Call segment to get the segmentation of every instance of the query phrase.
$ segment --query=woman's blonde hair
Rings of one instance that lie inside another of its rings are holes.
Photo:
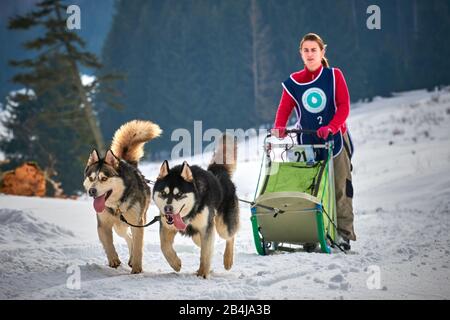
[[[321,38],[320,36],[314,33],[309,33],[305,35],[300,42],[299,49],[301,53],[302,46],[305,41],[314,41],[318,44],[320,49],[323,50],[327,47],[327,46]],[[324,56],[322,59],[322,64],[323,66],[328,68],[329,67],[329,63],[327,58]]]

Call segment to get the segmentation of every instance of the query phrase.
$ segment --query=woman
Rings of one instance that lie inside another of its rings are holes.
[[[293,108],[297,115],[297,128],[316,130],[316,136],[304,134],[298,136],[299,144],[306,144],[323,143],[329,134],[333,134],[334,144],[333,153],[337,210],[338,236],[337,242],[344,250],[350,250],[350,240],[356,240],[353,224],[354,215],[352,202],[353,194],[351,171],[351,157],[353,148],[346,124],[346,120],[349,114],[350,106],[349,92],[342,72],[338,69],[329,67],[328,61],[325,57],[325,50],[326,46],[321,38],[317,34],[309,33],[301,40],[299,48],[301,56],[305,66],[303,70],[293,73],[283,84],[283,92],[278,109],[272,134],[279,138],[284,138],[286,134],[286,125]]]

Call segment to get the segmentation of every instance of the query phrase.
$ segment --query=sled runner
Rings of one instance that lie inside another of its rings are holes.
[[[255,244],[257,251],[262,256],[278,250],[294,251],[298,245],[303,245],[306,250],[320,244],[321,252],[331,253],[330,245],[334,244],[337,233],[336,228],[336,208],[333,165],[333,139],[329,140],[323,144],[306,145],[296,143],[295,134],[315,134],[315,131],[301,130],[287,130],[288,137],[283,140],[273,139],[269,133],[264,142],[264,157],[253,204],[251,211],[251,219]]]

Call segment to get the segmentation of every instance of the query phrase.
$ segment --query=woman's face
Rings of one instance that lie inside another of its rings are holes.
[[[320,50],[319,44],[315,41],[305,40],[307,41],[304,41],[300,52],[301,54],[302,59],[305,65],[310,71],[314,71],[320,67],[323,56],[324,58],[325,50]]]

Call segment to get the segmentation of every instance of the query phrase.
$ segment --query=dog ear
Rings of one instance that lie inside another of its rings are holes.
[[[188,182],[192,182],[193,181],[193,177],[192,172],[187,162],[185,161],[184,160],[182,169],[181,174],[181,176],[184,180]]]
[[[105,156],[105,160],[104,158],[105,163],[111,166],[116,169],[118,168],[119,164],[119,159],[115,156],[111,150],[108,150]]]
[[[158,179],[162,179],[168,175],[169,171],[169,165],[167,160],[165,160],[162,165],[160,169],[160,172],[157,178]]]
[[[89,166],[99,161],[99,157],[98,153],[96,149],[93,149],[93,150],[90,155],[87,163],[87,166]]]

